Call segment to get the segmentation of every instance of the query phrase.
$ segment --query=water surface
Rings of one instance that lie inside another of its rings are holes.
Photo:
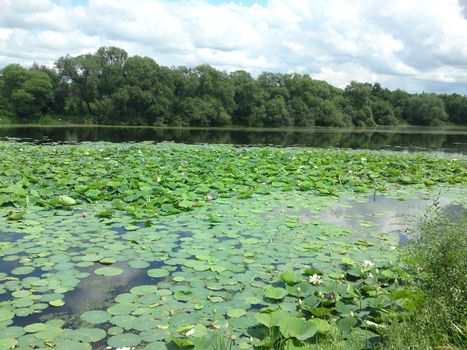
[[[212,128],[162,128],[140,127],[82,127],[28,127],[22,126],[10,127],[0,127],[0,138],[16,138],[29,141],[33,140],[41,142],[64,142],[71,143],[88,141],[127,142],[140,142],[145,141],[156,142],[171,141],[179,143],[198,144],[208,143],[217,144],[292,146],[332,148],[373,149],[387,149],[405,151],[431,151],[467,154],[467,133],[466,129],[450,130],[416,129],[412,128],[404,129],[338,129],[328,128],[306,129],[250,129],[244,128],[234,129]]]

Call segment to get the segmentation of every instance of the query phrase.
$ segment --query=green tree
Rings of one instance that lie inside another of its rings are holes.
[[[354,126],[374,126],[375,124],[373,117],[371,106],[371,101],[370,97],[371,95],[372,85],[368,83],[361,83],[353,81],[344,89],[344,96],[347,102],[345,107],[344,112],[351,116]]]
[[[271,99],[266,102],[265,107],[266,115],[263,121],[265,126],[277,127],[284,126],[288,126],[293,125],[293,121],[289,117],[289,113],[283,96],[278,95]]]
[[[114,47],[102,47],[97,50],[95,55],[99,64],[98,81],[98,86],[99,96],[109,96],[121,87],[124,82],[124,78],[123,69],[127,59],[128,59],[128,55],[126,51],[122,49]]]
[[[91,104],[98,95],[98,87],[99,71],[100,67],[99,62],[96,56],[91,54],[87,54],[74,57],[66,56],[59,58],[56,64],[57,69],[61,78],[65,82],[71,84],[71,88],[76,95],[80,103],[84,103],[89,114],[93,114]]]
[[[183,119],[188,122],[188,125],[197,126],[206,126],[227,125],[231,123],[230,115],[225,110],[221,102],[217,99],[211,96],[206,96],[202,97],[186,97],[182,103],[182,107]]]
[[[467,96],[463,96],[458,94],[453,94],[451,95],[442,95],[440,96],[443,100],[448,117],[450,122],[463,125],[467,125]]]
[[[443,100],[435,94],[431,94],[423,93],[424,94],[415,95],[410,98],[407,107],[407,118],[412,124],[419,125],[440,125],[447,121],[448,117]]]
[[[233,123],[241,125],[256,126],[261,125],[264,117],[265,117],[265,110],[264,105],[267,97],[267,93],[259,87],[257,83],[251,75],[244,71],[237,71],[230,74],[230,78],[234,87],[234,96],[235,108],[233,114]]]
[[[395,125],[399,122],[395,116],[394,109],[390,103],[386,101],[379,98],[374,98],[371,104],[371,108],[373,117],[376,123],[380,125]]]
[[[2,86],[3,95],[9,102],[10,107],[16,116],[23,121],[31,121],[42,114],[49,112],[49,107],[53,102],[53,89],[52,82],[48,75],[40,71],[33,68],[29,69],[24,68],[18,65],[10,65],[1,70]]]

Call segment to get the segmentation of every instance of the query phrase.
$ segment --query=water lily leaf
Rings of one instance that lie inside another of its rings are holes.
[[[112,347],[116,348],[131,347],[135,347],[139,345],[141,341],[141,339],[138,335],[130,333],[125,333],[117,335],[111,337],[107,340],[107,344]]]
[[[151,269],[147,271],[148,276],[155,278],[161,278],[165,277],[169,275],[169,271],[165,269]]]
[[[26,214],[26,210],[16,210],[14,211],[10,211],[6,214],[6,218],[7,216],[8,220],[10,220],[14,221],[22,219],[25,214]]]
[[[138,295],[145,295],[152,294],[156,293],[157,289],[157,287],[152,285],[141,285],[143,286],[139,286],[133,287],[130,291],[130,293]]]
[[[67,350],[71,349],[76,350],[91,350],[92,348],[90,344],[68,339],[59,342],[54,348],[57,350]]]
[[[194,345],[192,341],[189,339],[185,337],[171,337],[172,341],[175,343],[177,347],[182,348],[189,347]]]
[[[46,341],[51,341],[63,333],[63,329],[59,327],[46,325],[48,326],[42,330],[38,332],[34,333],[34,337]]]
[[[184,301],[188,301],[194,298],[194,296],[193,292],[189,291],[176,291],[174,294],[174,298],[177,300]]]
[[[15,316],[14,312],[13,312],[10,310],[4,308],[0,308],[0,322],[7,321],[11,319]]]
[[[15,348],[18,342],[17,339],[13,338],[2,338],[4,339],[0,339],[0,350],[6,350]]]
[[[34,333],[43,330],[45,327],[46,329],[46,324],[42,323],[34,323],[32,324],[26,325],[24,328],[25,331],[29,333]]]
[[[286,289],[279,287],[270,287],[272,286],[268,287],[264,290],[264,296],[270,299],[273,299],[278,300],[282,299],[288,294],[286,290]]]
[[[324,334],[328,333],[331,329],[331,328],[330,324],[326,321],[318,318],[314,318],[310,320],[309,319],[309,323],[313,324],[316,328],[319,333]]]
[[[81,314],[80,318],[84,321],[85,321],[92,324],[98,324],[107,322],[111,318],[110,314],[104,311],[100,310],[90,310],[92,311],[87,311]]]
[[[280,276],[281,279],[286,283],[291,285],[294,284],[298,283],[303,280],[302,275],[296,272],[283,272]]]
[[[17,275],[24,275],[32,273],[35,269],[34,267],[28,266],[20,266],[22,267],[13,268],[15,269],[11,270],[11,273]]]
[[[70,334],[70,338],[76,341],[87,343],[90,343],[99,341],[105,338],[107,334],[104,329],[94,328],[85,328],[81,328],[75,329],[71,335]]]
[[[312,337],[316,334],[317,330],[315,324],[301,319],[297,317],[291,317],[289,316],[280,321],[279,326],[280,331],[283,336],[287,338],[291,337],[295,337],[299,340],[303,341]]]
[[[65,301],[62,299],[57,299],[49,301],[49,305],[53,306],[54,307],[60,307],[64,305],[65,305]]]
[[[285,318],[290,316],[289,312],[283,311],[275,311],[271,313],[256,313],[255,316],[257,322],[269,328],[277,326],[279,326],[279,323]]]
[[[349,333],[351,330],[358,322],[355,318],[351,317],[347,317],[345,318],[339,319],[336,324],[340,332],[344,334]]]
[[[227,315],[232,318],[237,318],[245,315],[246,314],[246,310],[237,308],[238,309],[231,309],[227,310]]]

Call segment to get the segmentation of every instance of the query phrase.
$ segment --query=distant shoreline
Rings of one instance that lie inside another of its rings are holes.
[[[206,127],[184,126],[159,126],[137,125],[118,125],[69,123],[55,124],[40,124],[15,123],[11,124],[0,124],[0,128],[115,128],[148,129],[167,129],[192,130],[235,131],[258,132],[312,132],[366,133],[370,132],[375,133],[399,133],[410,134],[414,133],[431,134],[438,134],[467,135],[467,127],[463,126],[449,126],[439,127],[423,126],[403,125],[387,127],[388,126],[364,127],[328,127],[324,126],[306,127],[301,128],[297,127],[284,127],[280,128],[266,127],[252,127],[238,126]]]

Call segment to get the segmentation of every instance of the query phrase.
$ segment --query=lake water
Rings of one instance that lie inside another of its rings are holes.
[[[410,230],[430,205],[438,202],[452,219],[465,216],[463,188],[441,188],[431,191],[399,188],[385,194],[347,194],[340,197],[321,196],[313,193],[292,191],[253,196],[245,200],[217,199],[191,212],[158,217],[153,227],[137,222],[125,215],[108,219],[100,219],[95,215],[105,209],[107,204],[84,203],[73,210],[37,208],[26,215],[24,222],[13,223],[0,216],[0,281],[0,309],[5,320],[12,309],[15,318],[0,323],[0,340],[5,337],[21,346],[42,349],[44,344],[66,344],[60,349],[71,349],[70,345],[105,350],[123,331],[147,349],[176,349],[171,337],[182,325],[199,323],[208,327],[223,327],[220,332],[234,332],[240,342],[248,343],[248,327],[255,324],[254,312],[267,304],[261,291],[283,271],[302,270],[309,265],[332,272],[340,263],[342,256],[379,262],[392,258],[397,245],[406,243],[410,237]],[[442,133],[427,130],[391,131],[320,130],[292,131],[269,131],[206,129],[74,127],[0,127],[0,138],[16,138],[20,141],[72,143],[90,141],[125,142],[133,141],[234,144],[249,145],[301,146],[412,151],[428,151],[452,157],[467,155],[467,133],[450,131]],[[105,321],[88,322],[82,317],[87,312],[100,312],[108,316]],[[156,286],[156,295],[139,295],[136,290]],[[102,276],[98,271],[111,265],[119,273]],[[228,316],[228,311],[243,309],[246,315],[235,318]],[[32,334],[27,333],[24,327],[32,327],[49,327]],[[65,304],[54,308],[49,302],[61,299]]]
[[[140,127],[9,127],[0,127],[0,138],[15,138],[45,142],[73,142],[96,141],[119,142],[138,142],[147,141],[158,142],[169,141],[194,144],[204,143],[249,145],[299,146],[331,148],[376,149],[387,149],[405,151],[432,151],[463,154],[467,154],[467,129],[441,131],[425,128],[391,129],[360,130],[356,129],[332,129],[328,128],[295,130],[279,129],[230,129],[214,128],[210,129],[192,128],[162,128]]]

